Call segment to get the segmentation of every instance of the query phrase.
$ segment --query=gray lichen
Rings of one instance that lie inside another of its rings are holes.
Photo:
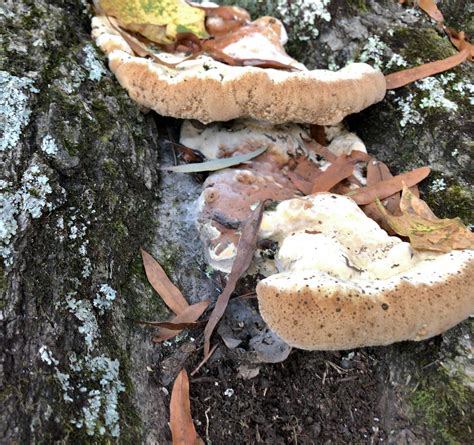
[[[29,99],[28,93],[37,93],[39,92],[34,86],[33,80],[27,77],[20,77],[14,76],[5,71],[0,71],[0,152],[13,149],[19,141],[23,129],[28,123],[31,115],[31,111],[28,105]]]
[[[100,81],[102,77],[106,74],[106,70],[102,62],[98,58],[96,50],[92,44],[87,44],[83,49],[84,54],[85,52],[86,58],[84,64],[88,71],[89,72],[88,79],[94,81]]]
[[[52,209],[52,203],[47,201],[48,195],[52,193],[52,189],[50,185],[48,176],[42,173],[42,167],[38,164],[33,164],[24,172],[20,186],[16,191],[12,184],[0,180],[0,254],[8,266],[12,264],[12,243],[19,227],[17,219],[21,217],[29,217],[36,219],[40,217],[45,209]]]

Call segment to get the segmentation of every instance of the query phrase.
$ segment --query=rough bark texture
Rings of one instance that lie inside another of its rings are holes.
[[[112,77],[90,40],[87,4],[71,0],[6,1],[0,7],[0,128],[1,132],[0,247],[4,265],[0,269],[2,340],[1,443],[168,443],[167,385],[170,389],[163,359],[180,346],[185,357],[191,351],[178,342],[166,347],[150,344],[150,333],[133,320],[165,318],[167,311],[145,281],[138,249],[143,245],[160,260],[172,278],[192,301],[217,294],[216,285],[209,279],[188,209],[200,190],[198,178],[158,173],[158,161],[171,162],[170,148],[159,139],[176,130],[176,122],[141,113]],[[339,385],[348,389],[341,414],[324,398],[324,380],[307,388],[308,374],[326,374],[329,360],[343,366],[348,356],[296,352],[282,366],[266,365],[258,384],[279,394],[288,391],[286,381],[293,380],[296,428],[278,427],[278,417],[266,407],[257,417],[225,398],[215,398],[215,409],[222,412],[235,435],[256,423],[257,439],[267,443],[293,442],[304,424],[300,443],[316,443],[324,438],[332,443],[374,442],[382,438],[393,443],[469,443],[473,407],[472,322],[468,321],[441,337],[425,342],[356,352],[369,371]],[[472,223],[472,110],[467,85],[472,79],[472,67],[465,64],[436,85],[411,86],[388,95],[384,101],[347,121],[362,138],[369,149],[398,172],[428,163],[435,172],[422,189],[439,216],[459,216]],[[333,18],[307,23],[295,11],[282,16],[290,28],[290,49],[311,66],[343,65],[348,59],[375,61],[385,71],[398,69],[388,62],[398,53],[411,65],[454,53],[449,43],[422,14],[404,10],[394,1],[331,1],[327,7]],[[472,6],[462,0],[439,2],[449,24],[472,34]],[[255,13],[281,13],[283,1],[239,2]],[[351,427],[335,432],[323,423],[333,412],[345,419],[352,417]],[[359,419],[351,407],[361,408],[361,387],[371,405],[366,411],[381,420]],[[254,394],[253,381],[237,383],[233,373],[229,384],[248,394]],[[210,439],[221,444],[225,429],[211,423]],[[205,397],[195,392],[200,421],[205,422]],[[311,421],[299,405],[301,397],[311,401]],[[439,87],[448,102],[434,98],[431,93]],[[261,438],[258,427],[265,424],[269,434]],[[232,370],[239,362],[235,357],[226,359]],[[368,39],[376,35],[386,46]],[[214,384],[204,390],[213,396]],[[314,23],[320,34],[314,39]]]

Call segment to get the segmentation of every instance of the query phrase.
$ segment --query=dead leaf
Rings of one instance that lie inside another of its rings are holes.
[[[434,0],[418,0],[418,6],[434,20],[438,22],[443,22],[444,20],[443,14],[441,12],[438,8]]]
[[[146,324],[160,328],[159,335],[153,338],[153,342],[158,343],[168,340],[176,336],[185,328],[192,327],[199,318],[205,311],[210,303],[209,299],[189,306],[172,319],[166,322],[146,322]]]
[[[218,36],[227,34],[245,25],[250,23],[251,18],[249,13],[243,8],[235,6],[205,6],[198,4],[193,5],[206,11],[206,28],[209,33],[214,36]]]
[[[367,170],[367,186],[369,187],[377,184],[385,180],[388,180],[394,177],[393,176],[388,167],[382,162],[373,159],[368,163]],[[395,194],[386,198],[384,202],[384,206],[389,212],[393,214],[399,210],[400,200],[400,193],[396,192]],[[374,205],[372,202],[369,206]]]
[[[115,17],[119,23],[121,27],[140,34],[152,41],[161,44],[166,44],[174,41],[178,33],[191,33],[201,38],[208,38],[205,26],[205,13],[202,9],[191,6],[184,0],[100,0],[98,3],[99,7],[106,15]]]
[[[175,314],[179,314],[189,307],[189,305],[179,289],[172,283],[159,263],[148,253],[145,250],[141,249],[141,253],[145,270],[148,280],[152,286],[168,306]]]
[[[386,89],[396,89],[416,81],[445,71],[457,66],[466,60],[471,55],[470,48],[464,48],[463,50],[456,54],[445,59],[429,63],[416,67],[396,72],[385,76],[386,84]]]
[[[410,172],[398,175],[390,179],[382,181],[373,186],[361,188],[353,192],[351,192],[346,195],[352,198],[357,204],[362,205],[370,204],[370,203],[375,202],[376,199],[383,200],[403,189],[405,183],[407,187],[411,187],[417,184],[427,177],[431,171],[429,167],[421,167]]]
[[[402,213],[410,215],[415,215],[419,216],[428,220],[434,221],[438,219],[429,206],[423,200],[419,199],[419,197],[412,193],[412,191],[406,187],[404,187],[400,204],[400,209]]]
[[[460,51],[465,50],[463,49],[468,49],[470,53],[470,60],[474,62],[474,45],[470,43],[466,40],[465,34],[463,31],[459,32],[451,28],[445,27],[444,29],[453,45]]]
[[[189,380],[184,367],[178,375],[174,383],[171,396],[170,411],[170,427],[172,435],[172,445],[204,445],[204,443],[197,433],[192,419],[189,392]]]
[[[173,146],[180,154],[182,159],[187,163],[200,162],[204,162],[204,158],[201,152],[198,151],[185,146],[183,144],[177,143],[173,141],[169,141]]]
[[[120,27],[116,19],[112,18],[114,17],[105,16],[114,30],[120,34],[120,35],[127,43],[133,51],[136,54],[141,57],[149,57],[155,62],[170,68],[176,68],[177,66],[185,61],[192,59],[198,56],[198,54],[186,57],[175,63],[169,63],[165,61],[159,57],[144,43]]]
[[[350,156],[346,155],[340,156],[316,179],[312,189],[312,193],[325,192],[330,190],[340,182],[352,175],[355,164],[362,161],[368,161],[369,159],[368,154],[358,151],[353,151]]]
[[[187,164],[176,166],[166,167],[162,167],[161,170],[170,171],[180,173],[193,173],[200,172],[215,171],[234,166],[241,164],[257,157],[263,153],[268,149],[268,145],[251,152],[240,155],[227,158],[222,158],[199,163]]]
[[[402,216],[394,216],[389,214],[378,199],[377,204],[379,209],[384,215],[388,223],[396,233],[402,236],[408,237],[413,248],[421,250],[430,250],[442,252],[447,252],[458,249],[474,249],[474,235],[462,222],[459,218],[451,219],[438,219],[424,202],[411,193],[406,186],[403,189],[401,202]]]
[[[241,236],[237,248],[237,253],[225,287],[223,291],[219,296],[213,311],[205,328],[204,333],[205,338],[204,347],[204,357],[209,356],[210,350],[210,340],[213,332],[217,324],[223,315],[227,307],[231,295],[238,281],[251,264],[256,247],[258,232],[262,218],[264,206],[265,202],[261,202],[257,208],[252,213],[244,224],[241,232]]]
[[[287,171],[286,175],[290,180],[297,190],[301,192],[305,195],[311,194],[311,193],[313,186],[313,181],[308,181],[306,180],[302,177],[295,173],[291,171]]]
[[[327,146],[328,142],[324,126],[313,124],[311,125],[310,126],[310,132],[311,136],[316,142],[322,146]]]

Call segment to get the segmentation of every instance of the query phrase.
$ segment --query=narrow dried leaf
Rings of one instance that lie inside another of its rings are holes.
[[[463,49],[468,49],[470,53],[470,60],[474,62],[474,45],[470,43],[466,40],[465,34],[463,31],[459,32],[451,28],[444,27],[445,30],[452,44],[460,51],[465,50]]]
[[[337,156],[329,150],[326,146],[322,145],[316,141],[304,141],[305,143],[306,148],[312,151],[326,160],[326,161],[331,162],[335,162],[337,158]]]
[[[390,215],[385,209],[378,199],[377,204],[379,209],[384,215],[388,223],[396,233],[402,236],[408,237],[413,248],[421,250],[429,250],[443,252],[447,252],[457,249],[474,249],[474,235],[462,222],[459,218],[451,219],[437,219],[426,204],[409,191],[405,186],[402,193],[402,216],[396,216]]]
[[[142,258],[146,274],[149,281],[152,286],[168,306],[175,314],[179,314],[189,307],[189,305],[179,289],[172,283],[159,263],[148,253],[142,249],[141,250]]]
[[[286,175],[287,175],[291,182],[295,187],[295,188],[301,192],[305,195],[311,194],[311,193],[313,186],[313,182],[308,181],[303,178],[297,174],[291,171],[288,171]]]
[[[238,281],[251,264],[256,247],[258,232],[262,218],[264,206],[265,202],[261,202],[257,208],[252,213],[244,224],[239,242],[237,248],[237,253],[225,287],[223,291],[219,296],[213,311],[205,328],[204,333],[205,338],[204,349],[204,357],[209,356],[210,350],[210,340],[213,332],[217,324],[223,315],[227,307],[231,295]]]
[[[425,64],[417,67],[404,70],[390,74],[385,76],[386,84],[386,89],[396,89],[416,81],[453,68],[465,61],[470,55],[470,49],[465,47],[462,51],[452,56],[445,59]]]
[[[326,136],[325,127],[320,125],[312,124],[314,125],[310,125],[310,132],[311,136],[316,142],[322,146],[326,146],[328,145],[328,141]]]
[[[236,156],[208,161],[200,163],[189,164],[167,167],[162,167],[161,170],[183,173],[193,173],[200,172],[215,171],[234,166],[241,164],[257,157],[263,153],[268,149],[268,145],[251,152]]]
[[[189,380],[185,369],[182,369],[178,375],[173,386],[170,407],[170,427],[172,435],[172,445],[204,445],[204,443],[197,433],[192,419],[189,395]]]
[[[366,205],[376,201],[376,199],[383,200],[403,189],[405,183],[407,187],[411,187],[417,184],[427,177],[431,171],[429,167],[421,167],[410,172],[398,175],[390,179],[382,181],[373,186],[361,188],[346,195],[350,197],[359,205]]]
[[[443,22],[444,20],[443,14],[441,12],[438,8],[434,0],[418,0],[418,4],[421,9],[425,12],[434,20],[438,22]]]
[[[190,5],[184,0],[100,0],[98,3],[100,9],[107,15],[115,17],[123,28],[136,32],[141,34],[150,40],[159,44],[166,44],[174,41],[178,33],[192,33],[199,37],[204,38],[208,37],[205,26],[205,11]]]
[[[344,155],[339,157],[317,178],[313,186],[312,193],[325,192],[330,190],[340,182],[352,175],[355,164],[362,161],[368,161],[369,159],[368,154],[358,151],[353,151],[350,156]]]
[[[369,187],[377,184],[385,180],[390,180],[393,176],[388,167],[382,162],[373,159],[368,163],[367,172],[367,186]],[[400,195],[398,191],[394,195],[387,197],[384,203],[385,208],[391,213],[393,214],[399,210],[400,200]],[[373,211],[377,212],[376,208],[373,209]],[[375,204],[369,204],[370,206]]]
[[[178,315],[166,322],[161,323],[159,322],[149,322],[145,324],[160,327],[159,335],[153,338],[153,342],[158,343],[171,339],[177,335],[185,328],[192,327],[199,318],[205,311],[210,303],[209,299],[195,304],[190,306],[189,306]],[[172,328],[169,327],[170,324],[173,324]]]

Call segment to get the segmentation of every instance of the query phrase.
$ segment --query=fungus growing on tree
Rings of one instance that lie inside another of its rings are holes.
[[[323,193],[289,200],[279,204],[275,211],[265,213],[260,230],[260,237],[272,239],[280,244],[275,262],[279,272],[264,279],[256,286],[261,315],[272,330],[290,345],[298,348],[312,350],[337,350],[368,346],[385,345],[404,340],[423,340],[439,334],[467,318],[474,310],[472,283],[474,276],[474,250],[454,250],[448,253],[416,251],[407,243],[396,237],[391,237],[372,220],[366,216],[352,199],[340,195]]]
[[[187,119],[195,119],[205,123],[230,120],[242,117],[249,117],[274,123],[295,122],[328,125],[338,123],[349,114],[358,112],[383,99],[386,91],[385,79],[383,73],[365,64],[355,62],[336,72],[325,70],[309,70],[286,54],[282,44],[287,38],[283,26],[276,18],[264,17],[241,27],[231,34],[212,41],[212,51],[209,42],[204,41],[201,55],[189,58],[183,53],[151,52],[136,38],[127,34],[110,18],[99,15],[92,19],[92,34],[97,45],[107,54],[110,67],[121,84],[136,102],[163,115]]]

